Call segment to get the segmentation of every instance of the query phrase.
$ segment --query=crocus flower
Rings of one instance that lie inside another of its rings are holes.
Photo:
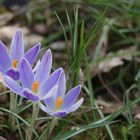
[[[19,70],[20,76],[21,86],[14,80],[8,76],[4,76],[4,80],[9,89],[13,90],[12,91],[18,95],[19,95],[33,101],[34,102],[36,102],[40,100],[43,100],[51,96],[55,93],[58,87],[58,83],[57,85],[61,72],[62,72],[62,68],[60,68],[55,71],[50,75],[50,73],[52,65],[52,52],[51,54],[50,48],[44,55],[41,61],[37,67],[35,73],[32,69],[31,66],[28,61],[24,58],[22,59],[21,64]]]
[[[81,90],[81,86],[79,85],[73,88],[65,95],[66,87],[66,82],[64,72],[64,70],[61,74],[59,81],[59,84],[58,89],[56,93],[57,94],[52,94],[54,95],[49,98],[44,100],[44,104],[40,103],[40,108],[47,113],[53,116],[62,117],[66,116],[69,113],[74,111],[80,107],[83,102],[83,98],[81,98],[77,103],[76,101],[79,94]]]
[[[15,80],[19,80],[20,75],[19,74],[19,66],[21,61],[24,56],[32,66],[32,64],[33,64],[37,56],[41,45],[40,43],[36,44],[33,48],[29,49],[24,55],[24,44],[22,31],[19,29],[17,29],[17,30],[14,36],[13,36],[10,48],[10,52],[8,55],[6,48],[6,47],[2,41],[0,41],[0,73],[1,71],[3,75],[8,75]]]

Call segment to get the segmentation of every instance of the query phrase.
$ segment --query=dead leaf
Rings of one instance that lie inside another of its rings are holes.
[[[39,23],[37,24],[35,24],[34,28],[36,32],[43,35],[47,33],[47,28],[45,24]]]
[[[115,57],[110,60],[102,61],[101,64],[100,62],[98,66],[100,71],[104,72],[108,72],[113,68],[117,66],[123,65],[124,64],[123,60],[117,57]]]
[[[112,113],[116,111],[122,107],[122,104],[115,102],[110,102],[104,101],[101,99],[97,100],[96,99],[96,103],[100,106],[102,107],[102,111],[107,114],[108,114]]]
[[[12,13],[8,12],[1,14],[0,15],[0,26],[4,25],[11,20],[14,16]]]
[[[134,118],[138,120],[140,120],[140,113],[136,114]]]
[[[7,44],[6,45],[10,47],[10,44],[13,36],[16,30],[19,28],[21,29],[23,33],[25,46],[26,50],[32,47],[37,43],[42,41],[43,39],[44,38],[40,35],[35,34],[31,34],[31,33],[28,28],[24,27],[20,27],[19,25],[14,25],[16,26],[6,26],[0,29],[0,40],[5,41],[3,42]]]
[[[55,51],[59,51],[66,50],[66,45],[65,41],[57,41],[55,42],[54,42],[49,45],[51,49]],[[72,46],[71,45],[70,41],[68,41],[68,47]]]
[[[8,25],[10,26],[5,26],[2,28],[0,28],[0,38],[3,36],[8,37],[6,38],[11,39],[13,36],[15,32],[18,28],[21,28],[22,32],[23,32],[24,36],[28,34],[29,34],[29,29],[25,27],[20,27],[20,25],[13,25],[15,26],[11,25],[13,26]]]
[[[132,52],[135,52],[137,48],[136,46],[131,46],[126,49],[119,50],[117,53],[109,53],[105,56],[110,56],[110,59],[106,59],[102,61],[98,64],[98,70],[101,72],[108,72],[112,69],[116,67],[124,64],[124,60],[131,61],[133,56],[132,54],[131,56]]]
[[[7,139],[1,136],[0,135],[0,140],[7,140]]]
[[[27,50],[32,47],[39,42],[41,42],[44,38],[40,35],[34,34],[31,34],[24,36],[24,43],[25,41],[26,50]]]

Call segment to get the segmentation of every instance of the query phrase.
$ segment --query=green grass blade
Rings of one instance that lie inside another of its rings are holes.
[[[61,139],[65,140],[77,135],[81,133],[90,129],[91,129],[104,126],[113,122],[110,122],[113,120],[125,111],[127,110],[127,106],[123,106],[123,107],[114,113],[113,113],[110,115],[106,117],[105,117],[102,119],[94,123],[91,123],[78,129],[79,130],[71,130],[67,132],[61,133],[63,134],[60,134],[53,139],[54,140]],[[130,103],[130,105],[131,107],[140,102],[140,98],[139,98],[135,100]]]
[[[8,113],[12,115],[21,121],[27,126],[30,127],[30,124],[18,115],[17,114],[10,111],[4,108],[0,107],[0,110]],[[38,136],[37,132],[33,129],[32,128],[33,133],[36,135],[37,138]]]

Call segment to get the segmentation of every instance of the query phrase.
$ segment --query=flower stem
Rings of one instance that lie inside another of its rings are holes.
[[[45,139],[49,140],[52,132],[58,122],[59,117],[58,119],[58,117],[54,117],[50,125],[49,131],[46,139],[46,136],[44,140],[47,140]]]
[[[16,95],[15,94],[11,92],[10,95],[10,107],[9,107],[11,112],[15,113],[16,111]],[[10,114],[9,115],[9,121],[8,119],[9,123],[10,127],[9,125],[10,129],[11,130],[9,131],[14,132],[16,127],[15,128],[15,123],[16,121],[14,116]]]
[[[38,116],[39,110],[39,108],[38,103],[33,103],[33,110],[31,122],[30,126],[27,130],[26,136],[26,140],[32,140],[33,132],[32,134],[32,129],[33,129],[35,125],[35,121]]]

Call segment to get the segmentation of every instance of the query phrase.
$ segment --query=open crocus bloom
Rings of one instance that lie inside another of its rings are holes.
[[[19,70],[20,76],[21,86],[14,80],[8,76],[4,76],[4,80],[9,89],[10,89],[15,93],[19,95],[35,102],[46,99],[53,95],[56,91],[58,87],[58,81],[62,72],[62,68],[60,68],[55,71],[50,75],[50,73],[52,65],[52,54],[50,50],[47,50],[47,51],[44,55],[35,72],[33,72],[33,71],[30,64],[29,63],[25,58],[21,61],[21,64]]]
[[[22,31],[19,29],[18,28],[14,36],[13,37],[11,44],[9,56],[6,50],[6,47],[2,41],[0,41],[0,70],[5,76],[5,74],[9,76],[15,80],[19,80],[20,75],[19,74],[19,66],[21,61],[24,56],[32,66],[32,64],[33,64],[36,59],[37,56],[41,45],[40,43],[36,44],[33,48],[29,49],[24,55],[24,44]]]
[[[76,101],[79,94],[81,90],[81,86],[79,85],[73,88],[65,95],[66,87],[66,82],[64,72],[64,70],[61,74],[59,81],[59,84],[57,92],[52,96],[49,98],[44,100],[45,105],[44,106],[41,102],[40,104],[40,108],[44,111],[53,116],[62,117],[66,116],[69,113],[74,111],[80,107],[83,102],[83,98],[81,98],[77,103]]]

